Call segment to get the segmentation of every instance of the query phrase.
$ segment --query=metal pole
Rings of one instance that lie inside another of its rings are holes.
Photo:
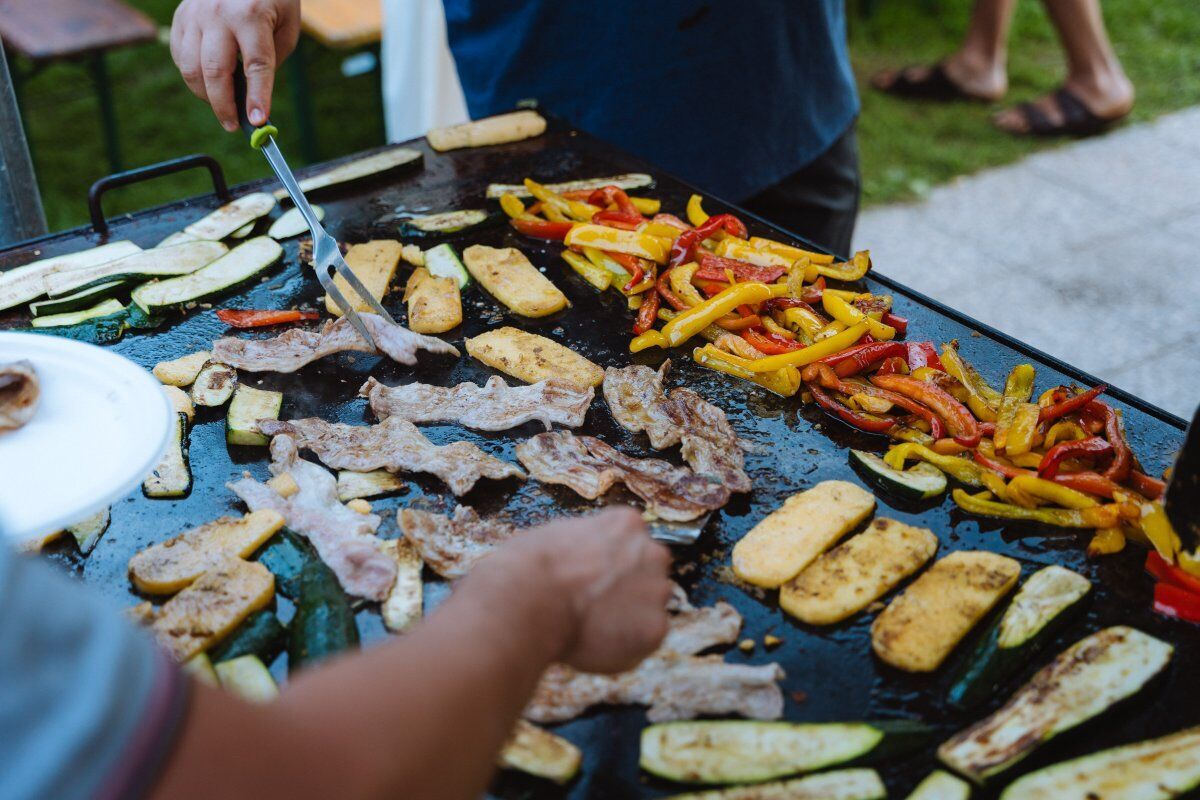
[[[0,246],[46,234],[47,228],[38,187],[3,47],[0,43]]]

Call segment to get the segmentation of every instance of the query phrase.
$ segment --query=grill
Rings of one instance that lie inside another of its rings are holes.
[[[935,766],[934,746],[973,720],[945,705],[948,668],[925,678],[897,672],[874,660],[869,643],[870,613],[824,630],[806,627],[783,615],[772,599],[760,600],[721,580],[730,547],[754,524],[791,494],[824,479],[860,480],[848,462],[848,448],[880,449],[880,439],[849,430],[812,407],[695,366],[685,350],[674,351],[669,386],[690,385],[723,409],[752,449],[746,463],[756,488],[716,514],[698,544],[677,552],[677,563],[693,565],[679,578],[697,605],[727,600],[745,616],[744,635],[760,641],[769,632],[784,640],[779,648],[747,654],[735,649],[726,657],[734,663],[780,662],[785,670],[786,720],[833,721],[918,716],[940,731],[929,748],[915,756],[879,766],[893,796],[901,796]],[[1011,771],[1010,778],[1038,766],[1200,723],[1200,696],[1189,678],[1200,673],[1200,648],[1192,630],[1150,612],[1151,581],[1143,576],[1139,548],[1089,563],[1083,555],[1088,532],[1078,534],[1015,523],[1001,525],[958,512],[947,495],[929,502],[902,503],[881,494],[877,513],[932,529],[941,541],[940,556],[957,549],[989,549],[1021,560],[1025,576],[1044,564],[1059,563],[1088,575],[1095,585],[1087,614],[1067,628],[1043,658],[1103,626],[1126,623],[1177,645],[1168,674],[1099,723],[1062,736]],[[681,212],[692,187],[555,119],[545,136],[501,147],[434,154],[421,140],[405,145],[425,151],[424,163],[315,195],[327,211],[326,226],[341,242],[397,237],[396,215],[485,206],[484,189],[489,182],[516,183],[526,176],[553,181],[639,171],[654,174],[658,185],[642,193],[662,198],[664,211]],[[55,544],[48,555],[121,604],[138,602],[126,577],[126,562],[136,551],[187,528],[242,509],[224,483],[246,471],[265,479],[266,449],[226,447],[222,409],[198,408],[190,439],[194,489],[183,501],[149,500],[137,494],[113,505],[111,528],[85,561],[71,544]],[[628,354],[630,318],[620,295],[594,293],[558,256],[559,244],[536,242],[500,224],[438,238],[460,249],[472,243],[519,247],[570,297],[572,309],[541,321],[515,317],[475,286],[464,292],[464,327],[448,338],[461,349],[463,338],[509,323],[557,339],[601,365],[661,364],[662,351]],[[584,748],[582,775],[565,789],[511,772],[500,776],[491,790],[496,797],[630,798],[677,793],[684,788],[644,775],[637,768],[639,731],[646,723],[641,708],[600,709],[555,729]],[[491,371],[467,357],[457,361],[425,355],[414,369],[364,355],[336,355],[292,375],[246,375],[252,385],[284,392],[283,418],[314,416],[358,424],[370,419],[364,402],[354,396],[369,374],[388,384],[417,381],[443,385],[485,380]],[[894,294],[896,313],[910,318],[910,338],[960,342],[962,353],[996,385],[1016,362],[1029,361],[1037,368],[1039,389],[1062,382],[1092,385],[1095,379],[873,272],[866,282],[871,291]],[[212,159],[195,157],[102,183],[92,191],[93,227],[64,232],[0,252],[0,270],[124,237],[148,248],[221,203],[217,195],[189,199],[105,222],[99,205],[106,188],[195,166],[212,168],[218,195],[226,190]],[[484,481],[460,502],[526,524],[586,510],[592,506],[561,486]],[[210,311],[198,310],[159,331],[129,333],[113,349],[146,367],[208,346],[226,330]],[[1183,441],[1183,421],[1117,389],[1106,395],[1123,413],[1130,441],[1150,474],[1160,474]],[[277,308],[306,303],[319,308],[321,295],[315,276],[297,261],[297,240],[291,240],[282,266],[260,283],[220,302],[219,306]],[[407,492],[373,502],[385,519],[380,535],[397,536],[395,509],[410,503],[449,511],[455,499],[435,478],[411,475]],[[514,444],[540,430],[534,425],[491,435],[445,425],[423,428],[435,443],[464,439],[512,462]],[[652,456],[646,441],[617,427],[600,399],[581,430],[634,455]],[[386,636],[376,610],[364,607],[357,616],[365,643]],[[738,211],[755,234],[794,239]],[[0,329],[28,324],[21,313],[0,314]],[[426,608],[446,591],[443,584],[431,581],[426,588]],[[394,290],[386,306],[401,312],[400,292]],[[286,673],[285,654],[271,668],[278,677]],[[267,186],[262,182],[234,188],[235,195]],[[707,199],[709,213],[735,208]],[[278,597],[280,617],[290,618],[289,602]],[[1042,664],[1028,664],[1023,679]]]

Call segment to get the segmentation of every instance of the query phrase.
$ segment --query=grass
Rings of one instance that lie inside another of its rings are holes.
[[[933,186],[979,169],[1011,162],[1036,149],[1059,145],[1012,138],[993,129],[987,119],[994,109],[981,104],[912,104],[864,90],[859,133],[867,205],[917,198]],[[208,110],[184,88],[164,44],[152,44],[110,53],[109,66],[127,167],[151,163],[194,152],[208,152],[222,162],[231,184],[264,175],[265,165],[240,136],[223,133]],[[102,144],[96,101],[85,71],[78,65],[57,63],[28,79],[22,97],[49,227],[55,230],[87,223],[86,187],[109,171]],[[1133,119],[1144,120],[1200,101],[1200,9],[1195,0],[1107,0],[1103,6],[1116,48],[1139,92]],[[851,49],[860,83],[882,67],[935,61],[956,46],[966,22],[971,0],[873,0],[870,14],[856,6],[866,0],[851,0]],[[382,143],[377,76],[343,77],[340,70],[343,55],[310,47],[308,61],[323,159]],[[1010,57],[1010,103],[1028,99],[1053,89],[1064,71],[1061,55],[1040,3],[1025,0],[1018,8]],[[109,215],[207,191],[206,176],[184,174],[121,190],[105,202]],[[300,152],[287,69],[280,73],[273,115],[286,151]],[[175,0],[131,0],[164,26],[169,23]]]

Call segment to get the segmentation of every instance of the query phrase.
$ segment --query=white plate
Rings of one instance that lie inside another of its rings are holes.
[[[28,424],[14,431],[0,434],[0,535],[23,544],[80,521],[131,492],[150,473],[167,446],[174,413],[159,383],[149,372],[125,358],[98,347],[50,335],[0,332],[0,363],[28,359],[37,371],[41,390],[39,406]]]

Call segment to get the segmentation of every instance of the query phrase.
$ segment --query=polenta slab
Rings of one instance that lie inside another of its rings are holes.
[[[222,639],[252,613],[266,606],[274,596],[274,576],[264,565],[234,557],[226,560],[207,572],[164,604],[150,625],[156,639],[177,661],[182,662],[207,649]]]
[[[129,576],[138,590],[151,594],[170,594],[185,588],[205,572],[232,556],[246,558],[283,526],[284,518],[274,510],[259,510],[251,512],[240,518],[225,517],[186,531],[163,542],[151,546],[135,554],[129,561]]]
[[[873,495],[854,484],[842,481],[825,481],[808,490],[789,497],[782,506],[761,521],[735,545],[732,554],[732,567],[738,577],[756,586],[775,589],[795,577],[827,549],[871,514],[876,503]]]
[[[984,551],[959,551],[942,558],[916,580],[881,613],[872,626],[872,647],[881,660],[900,669],[911,672],[930,672],[936,670],[971,629],[1016,585],[1021,567],[1014,559]]]
[[[383,301],[400,261],[402,246],[400,242],[391,240],[377,240],[351,246],[345,255],[346,264],[376,300]],[[367,301],[360,297],[340,275],[335,275],[334,284],[357,312],[368,312],[372,310]],[[325,305],[328,312],[335,316],[341,316],[341,311],[330,295],[325,294]]]
[[[567,383],[582,390],[599,385],[604,380],[604,369],[561,344],[542,336],[507,326],[487,332],[465,341],[468,354],[485,364],[520,380],[530,383],[552,379]]]
[[[780,606],[791,615],[808,624],[827,625],[839,622],[862,610],[921,568],[937,552],[938,538],[928,530],[881,518],[874,520],[866,530],[822,555],[780,590]]]
[[[534,318],[546,316],[565,308],[568,304],[567,298],[553,283],[534,267],[525,255],[515,248],[498,249],[474,244],[463,252],[463,260],[469,272],[486,290],[511,310],[523,316]]]

